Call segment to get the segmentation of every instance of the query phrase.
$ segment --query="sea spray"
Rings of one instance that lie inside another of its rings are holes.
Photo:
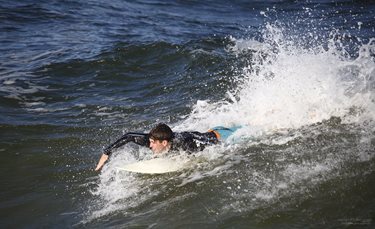
[[[284,209],[293,204],[297,205],[314,194],[314,187],[338,176],[343,171],[350,177],[351,172],[345,170],[345,166],[356,160],[367,162],[373,158],[371,151],[371,136],[364,135],[358,137],[363,122],[373,122],[374,112],[374,41],[359,46],[357,55],[347,55],[340,40],[330,39],[327,45],[319,45],[308,48],[302,47],[288,39],[281,28],[268,24],[263,32],[263,40],[231,38],[231,42],[226,49],[228,54],[240,58],[246,58],[247,65],[238,70],[237,87],[229,91],[223,92],[223,98],[215,102],[203,98],[197,102],[188,116],[178,123],[172,125],[174,131],[197,130],[203,132],[216,125],[230,126],[241,125],[245,127],[235,134],[247,137],[248,142],[234,146],[222,145],[210,147],[194,156],[204,158],[194,166],[172,177],[144,178],[129,173],[118,176],[113,169],[115,161],[102,173],[98,187],[94,193],[99,198],[94,211],[89,211],[88,221],[118,211],[127,214],[131,209],[142,207],[142,203],[152,202],[152,209],[161,209],[165,206],[185,205],[197,190],[197,186],[206,191],[205,200],[217,205],[208,206],[216,215],[228,217],[239,212],[258,211],[257,217],[263,220],[278,211],[269,208]],[[120,164],[134,159],[119,155],[123,152],[113,155]],[[358,145],[362,144],[361,149],[357,155]],[[174,193],[182,194],[176,197]],[[357,138],[363,141],[358,143]]]
[[[214,102],[207,100],[197,101],[189,117],[175,127],[177,130],[192,129],[204,131],[216,125],[232,126],[241,125],[245,127],[236,133],[237,137],[245,137],[249,142],[233,153],[241,156],[239,162],[220,173],[221,178],[228,181],[221,188],[227,187],[227,192],[223,192],[215,198],[224,199],[219,213],[224,215],[239,212],[266,209],[275,205],[281,209],[304,200],[314,193],[314,186],[318,186],[328,180],[335,179],[344,171],[350,178],[351,174],[344,166],[354,161],[370,161],[375,156],[371,151],[371,131],[375,117],[374,100],[374,43],[372,39],[367,44],[359,44],[355,55],[349,55],[342,41],[335,39],[340,36],[332,35],[327,43],[307,48],[300,46],[284,34],[282,28],[267,24],[262,41],[231,38],[233,43],[226,50],[239,58],[248,58],[248,63],[237,77],[237,88],[224,94],[222,101]],[[201,179],[206,173],[202,171],[187,177],[182,184]],[[260,211],[259,218],[267,218],[276,211],[272,210],[272,214]],[[355,143],[358,136],[365,143]],[[226,149],[224,155],[231,154]],[[238,185],[234,180],[241,180]],[[278,203],[282,199],[286,203]],[[362,135],[360,129],[365,130]],[[290,199],[293,195],[297,199]],[[344,150],[338,151],[337,147]]]
[[[223,93],[223,100],[218,102],[198,101],[189,117],[175,128],[179,130],[186,129],[196,129],[203,131],[217,125],[231,126],[238,125],[248,126],[262,129],[266,132],[290,128],[294,129],[326,120],[332,117],[341,117],[350,122],[353,118],[357,119],[358,114],[370,118],[374,116],[374,84],[375,66],[373,58],[375,45],[373,41],[359,46],[357,57],[353,58],[345,54],[341,41],[332,39],[328,41],[328,49],[323,45],[307,48],[299,47],[283,35],[282,29],[268,24],[264,32],[263,42],[231,38],[234,44],[228,47],[229,52],[242,58],[249,58],[249,66],[243,66],[242,73],[237,77],[238,87],[232,92]],[[355,109],[356,117],[350,116]],[[248,55],[238,55],[244,52]]]

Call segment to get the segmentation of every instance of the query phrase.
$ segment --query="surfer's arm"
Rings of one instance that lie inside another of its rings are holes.
[[[108,160],[109,156],[103,153],[95,169],[95,171],[99,171],[107,160]]]
[[[124,135],[119,139],[106,148],[103,153],[95,169],[95,171],[96,171],[100,170],[108,159],[113,150],[118,148],[130,142],[132,142],[142,146],[149,146],[149,141],[148,136],[147,134],[137,133],[128,133]]]
[[[218,143],[218,140],[215,134],[211,132],[202,133],[194,131],[194,132],[181,132],[182,140],[180,140],[182,143],[180,148],[184,149],[183,150],[191,152],[202,151],[206,146],[216,144]]]

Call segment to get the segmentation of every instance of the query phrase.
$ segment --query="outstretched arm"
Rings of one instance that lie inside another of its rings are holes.
[[[103,166],[108,159],[113,150],[118,148],[130,142],[133,142],[139,145],[144,146],[149,146],[149,143],[148,134],[136,133],[127,133],[120,138],[105,149],[95,169],[95,171],[99,171]]]
[[[106,161],[108,160],[109,156],[103,153],[95,169],[95,171],[99,171],[103,166]]]

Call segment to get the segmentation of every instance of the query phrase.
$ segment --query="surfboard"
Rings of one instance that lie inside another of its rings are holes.
[[[163,158],[156,158],[148,160],[136,162],[119,167],[115,167],[119,170],[121,170],[131,172],[147,174],[160,174],[174,172],[178,171],[184,168],[187,164],[186,160],[180,160],[182,159],[178,157],[170,158],[167,157]]]

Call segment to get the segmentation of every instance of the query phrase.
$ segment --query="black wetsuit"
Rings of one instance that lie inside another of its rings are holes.
[[[178,132],[180,133],[175,133],[171,141],[171,151],[183,150],[188,152],[192,152],[199,151],[203,150],[206,146],[215,144],[219,143],[215,133],[211,132],[202,133],[198,132]],[[132,142],[142,146],[149,147],[150,145],[149,138],[149,134],[139,133],[127,133],[104,150],[104,154],[109,155],[111,154],[113,150],[118,148],[130,142]]]

